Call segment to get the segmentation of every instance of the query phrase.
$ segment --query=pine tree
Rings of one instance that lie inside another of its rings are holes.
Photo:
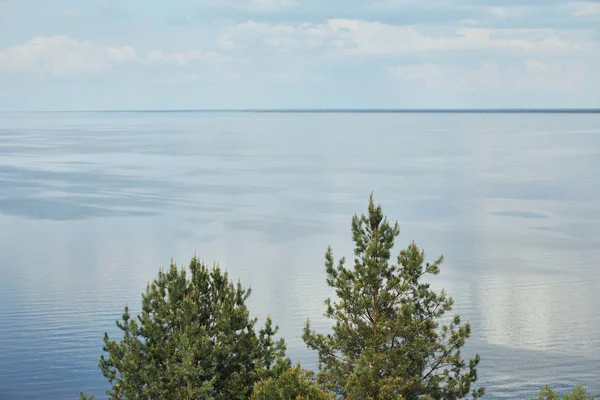
[[[301,368],[300,363],[293,366],[288,363],[282,363],[277,364],[279,369],[274,376],[256,383],[252,399],[257,400],[335,400],[334,395],[321,389],[314,381],[314,373]]]
[[[243,288],[239,282],[235,285],[229,281],[227,272],[223,272],[218,266],[209,269],[194,256],[189,265],[189,274],[172,263],[167,271],[160,271],[157,279],[147,285],[146,291],[142,296],[142,312],[134,319],[127,307],[117,325],[123,333],[122,339],[117,342],[105,334],[103,350],[99,365],[103,374],[113,386],[107,392],[111,399],[213,399],[217,400],[246,399],[251,395],[255,382],[273,376],[278,359],[284,360],[284,339],[274,340],[277,329],[268,317],[263,328],[257,333],[255,329],[256,319],[251,319],[245,303],[251,290]]]
[[[431,263],[425,263],[425,254],[413,243],[400,252],[396,263],[390,263],[391,251],[399,231],[398,224],[391,225],[384,216],[380,205],[375,206],[371,195],[367,215],[352,217],[352,233],[355,246],[354,268],[347,268],[343,257],[336,266],[331,248],[325,253],[327,284],[336,290],[337,302],[327,298],[325,316],[334,321],[333,331],[328,334],[319,334],[312,330],[308,320],[302,337],[309,348],[318,351],[319,359],[318,381],[321,386],[347,399],[407,399],[460,399],[472,394],[475,399],[483,395],[484,389],[472,389],[472,383],[477,380],[478,355],[466,362],[462,359],[461,350],[470,335],[470,324],[462,324],[459,315],[454,316],[449,323],[440,325],[440,319],[452,308],[453,300],[443,291],[437,293],[421,280],[427,274],[438,275],[442,257]]]
[[[594,398],[588,395],[585,389],[581,385],[577,385],[572,391],[571,393],[562,397],[551,388],[550,386],[546,385],[540,390],[537,398],[533,398],[530,400],[590,400],[594,400]]]

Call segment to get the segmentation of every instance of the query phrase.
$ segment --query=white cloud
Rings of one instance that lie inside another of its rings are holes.
[[[264,23],[260,23],[252,21],[248,21],[237,25],[228,33],[221,38],[219,44],[221,48],[228,50],[259,44],[265,44],[271,47],[276,47],[283,44],[289,46],[297,29],[293,26],[289,25],[283,25]]]
[[[107,49],[108,57],[112,60],[119,62],[133,62],[140,61],[136,51],[133,47],[129,46],[117,47],[112,47],[112,46]]]
[[[328,25],[335,32],[345,36],[355,45],[346,51],[355,54],[394,54],[410,52],[439,51],[509,50],[516,51],[553,52],[579,49],[579,45],[557,35],[555,31],[548,29],[497,29],[475,28],[456,28],[444,35],[437,36],[429,35],[410,26],[400,26],[388,25],[377,22],[372,22],[352,20],[331,20]],[[530,36],[533,32],[538,38],[534,39]]]
[[[488,50],[533,53],[552,53],[579,50],[588,45],[585,33],[577,32],[560,31],[549,29],[496,29],[460,27],[449,29],[442,35],[429,33],[407,25],[394,25],[362,20],[332,19],[323,24],[276,25],[272,24],[250,22],[238,25],[222,38],[221,43],[222,48],[233,49],[260,45],[272,48],[294,50],[308,50],[320,47],[335,49],[344,54],[351,55],[399,55],[418,52],[461,51],[484,51]]]
[[[513,82],[514,87],[521,86],[538,90],[550,90],[562,92],[570,92],[580,90],[600,90],[600,76],[597,71],[600,70],[600,65],[598,62],[575,60],[550,60],[546,61],[532,60],[528,60],[525,64],[526,74],[519,75]]]
[[[14,71],[34,69],[48,71],[55,75],[68,75],[87,72],[101,71],[121,64],[142,63],[149,65],[159,63],[171,64],[181,68],[196,62],[223,62],[231,58],[214,53],[192,50],[177,52],[165,52],[158,50],[150,51],[146,57],[140,57],[133,46],[107,46],[70,38],[66,36],[54,36],[52,37],[38,37],[27,43],[0,50],[0,71]]]
[[[406,7],[415,6],[416,3],[415,0],[373,0],[368,7],[374,9],[400,9]],[[456,1],[454,0],[430,0],[430,4],[435,7],[438,6],[450,6],[455,5]]]
[[[0,50],[0,70],[9,70],[40,69],[49,71],[56,75],[64,75],[89,71],[96,71],[108,68],[113,65],[125,62],[135,61],[137,57],[136,50],[129,46],[115,47],[96,45],[88,41],[81,41],[63,36],[55,36],[51,37],[38,37],[27,43]]]
[[[528,72],[533,73],[547,73],[549,70],[548,65],[545,63],[541,62],[537,60],[527,60],[525,63],[526,69]]]
[[[446,65],[430,63],[402,66],[390,69],[390,74],[396,79],[400,81],[408,81],[419,82],[429,88],[455,89],[470,88],[497,88],[501,85],[500,72],[499,66],[493,62],[481,62],[474,66],[468,67],[457,65]]]
[[[166,83],[171,84],[189,84],[198,82],[201,78],[202,77],[198,74],[180,74],[168,78],[166,79]]]
[[[600,16],[600,3],[596,2],[577,2],[570,4],[574,15],[579,17],[592,16]]]
[[[491,7],[490,9],[490,13],[495,16],[501,18],[506,18],[508,15],[507,11],[504,8],[500,7]]]
[[[396,80],[400,82],[414,82],[419,83],[429,88],[454,90],[467,89],[488,89],[493,90],[502,89],[519,91],[526,90],[561,92],[565,93],[600,87],[600,79],[594,72],[594,66],[581,61],[559,60],[553,60],[543,61],[532,59],[526,61],[522,64],[501,64],[491,61],[481,62],[471,66],[466,66],[458,64],[444,64],[428,63],[402,66],[390,68],[389,73]]]
[[[427,87],[434,88],[444,86],[446,79],[446,71],[443,65],[430,63],[425,63],[425,64],[401,66],[401,67],[394,68],[390,71],[395,78],[404,81],[422,81]]]
[[[297,4],[296,2],[291,0],[210,0],[207,5],[214,7],[224,7],[237,9],[243,11],[259,13],[268,13],[277,12],[291,7]]]
[[[179,52],[164,52],[159,50],[155,50],[148,53],[147,60],[149,62],[165,63],[174,64],[178,66],[183,67],[199,61],[212,61],[216,62],[225,61],[230,58],[211,52],[203,52],[196,50],[191,50]]]

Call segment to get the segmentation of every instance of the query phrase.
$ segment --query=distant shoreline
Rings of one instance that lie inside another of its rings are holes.
[[[575,114],[596,114],[600,113],[600,108],[593,108],[571,109],[567,108],[539,109],[520,109],[516,108],[514,109],[199,109],[143,110],[88,110],[58,111],[0,111],[0,113],[293,113],[303,113],[307,114],[316,113],[341,113],[358,114],[362,113],[383,114],[441,114],[445,113],[464,114]]]

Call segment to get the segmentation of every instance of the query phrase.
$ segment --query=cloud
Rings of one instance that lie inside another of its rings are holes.
[[[584,33],[546,29],[499,29],[456,27],[430,32],[407,25],[392,25],[374,21],[339,19],[331,19],[322,24],[310,24],[306,23],[295,25],[258,23],[252,21],[238,25],[221,39],[221,48],[232,49],[262,45],[271,48],[293,50],[313,49],[317,47],[333,49],[347,55],[381,56],[400,55],[411,53],[450,51],[493,51],[537,53],[556,53],[580,50],[587,44]]]
[[[415,81],[424,83],[426,87],[434,88],[443,86],[445,84],[446,74],[446,70],[443,65],[430,63],[426,63],[424,64],[403,66],[390,69],[391,75],[401,81]]]
[[[536,74],[539,73],[547,73],[549,70],[548,65],[544,63],[536,60],[527,60],[525,63],[526,69],[528,72]]]
[[[497,88],[501,86],[500,69],[497,63],[491,62],[480,62],[473,66],[451,65],[446,65],[431,63],[401,66],[389,69],[390,74],[399,81],[412,81],[417,83],[421,83],[428,88],[441,89],[489,88]]]
[[[197,74],[179,74],[170,77],[166,79],[166,83],[171,84],[190,84],[198,82],[201,78],[201,75]]]
[[[15,46],[0,50],[0,71],[41,70],[60,76],[105,70],[118,65],[135,63],[148,65],[159,64],[171,64],[182,68],[197,62],[222,62],[232,58],[215,53],[192,50],[177,52],[164,52],[160,50],[154,50],[148,53],[146,57],[141,57],[133,46],[111,46],[96,44],[89,41],[82,41],[61,35],[50,37],[38,37],[24,44]]]
[[[296,5],[296,2],[291,0],[212,0],[207,2],[207,5],[213,7],[220,7],[231,8],[243,11],[255,13],[270,13],[284,10]]]
[[[196,50],[191,50],[179,52],[165,52],[158,50],[152,50],[147,56],[146,61],[152,63],[161,63],[174,64],[178,66],[183,67],[199,61],[203,61],[220,62],[229,60],[231,57],[226,57],[213,52],[203,52]]]
[[[110,59],[119,63],[124,62],[133,62],[140,61],[136,51],[133,47],[129,46],[124,46],[122,47],[108,47],[107,53],[109,58]]]
[[[410,82],[422,85],[428,88],[450,90],[454,91],[463,89],[492,90],[502,89],[515,91],[532,90],[539,91],[572,92],[594,88],[600,88],[600,79],[594,72],[593,66],[586,62],[553,60],[544,61],[533,59],[528,59],[523,64],[515,63],[504,63],[493,61],[483,61],[471,65],[428,63],[397,66],[389,69],[389,73],[396,81],[406,83]]]
[[[221,38],[219,44],[222,49],[230,50],[257,45],[266,45],[269,47],[290,47],[293,43],[296,30],[295,26],[264,23],[260,23],[252,21],[248,21],[237,25],[228,33]]]
[[[520,87],[529,88],[537,90],[547,90],[563,92],[571,92],[581,90],[591,90],[596,91],[600,90],[600,76],[597,71],[600,70],[600,63],[580,60],[544,60],[544,61],[532,59],[525,62],[525,67],[526,73],[514,78],[513,85],[515,88]]]
[[[578,2],[570,4],[573,10],[573,14],[578,17],[593,16],[600,16],[600,3],[594,2]]]
[[[506,18],[508,15],[507,11],[504,8],[500,7],[491,7],[490,9],[490,13],[495,16],[501,18]]]
[[[81,41],[60,35],[51,37],[38,37],[27,43],[0,50],[0,70],[12,71],[16,70],[39,69],[51,72],[56,75],[64,75],[89,71],[99,71],[120,63],[138,60],[136,50],[129,46],[118,47],[97,45],[87,41]]]

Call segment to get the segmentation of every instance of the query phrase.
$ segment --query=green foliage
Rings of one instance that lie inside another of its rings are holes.
[[[439,274],[442,256],[432,263],[425,262],[425,254],[414,242],[399,252],[396,263],[390,263],[391,251],[399,231],[397,222],[391,225],[384,216],[380,205],[375,206],[371,195],[367,215],[353,216],[354,266],[347,269],[344,257],[336,264],[330,247],[325,254],[326,283],[335,290],[337,301],[326,300],[326,316],[335,321],[332,334],[319,334],[312,330],[308,320],[302,337],[309,348],[318,351],[319,371],[316,381],[313,373],[291,363],[285,356],[285,342],[274,338],[278,329],[268,317],[263,328],[255,332],[256,319],[251,319],[245,303],[251,292],[239,283],[235,286],[218,266],[209,269],[194,256],[189,263],[189,273],[172,263],[167,271],[162,270],[142,295],[142,313],[133,319],[126,305],[121,321],[115,322],[124,335],[120,341],[111,340],[105,332],[103,351],[99,363],[100,369],[112,386],[107,392],[111,399],[191,399],[234,400],[251,398],[255,400],[332,400],[340,398],[358,400],[450,400],[484,396],[484,389],[471,388],[477,380],[478,355],[467,361],[462,359],[461,350],[470,336],[470,326],[456,315],[446,324],[439,323],[452,308],[454,300],[443,291],[436,293],[421,278]],[[579,385],[568,395],[562,397],[546,385],[533,400],[595,400]],[[78,400],[95,400],[81,392]]]
[[[586,390],[582,386],[578,385],[572,390],[571,394],[565,396],[561,398],[559,394],[552,390],[550,386],[546,385],[541,389],[537,398],[533,398],[530,400],[590,400],[594,400],[594,398],[587,395]]]
[[[399,233],[398,223],[391,225],[383,215],[381,206],[375,206],[371,195],[367,215],[354,216],[352,220],[352,233],[355,246],[354,268],[346,268],[344,257],[335,265],[331,247],[325,253],[327,282],[336,291],[337,301],[326,300],[326,316],[335,321],[332,334],[319,334],[312,330],[308,320],[302,337],[309,348],[319,352],[319,367],[318,382],[323,387],[347,399],[460,399],[472,394],[475,399],[483,395],[484,389],[472,389],[472,383],[476,381],[479,355],[465,362],[460,352],[470,334],[470,324],[462,324],[459,315],[454,316],[448,324],[440,325],[439,320],[452,308],[453,300],[444,291],[437,293],[421,280],[427,274],[438,275],[442,257],[431,263],[425,263],[425,254],[413,243],[400,252],[395,264],[390,263],[391,250]]]
[[[255,384],[255,391],[251,399],[260,400],[334,400],[333,394],[326,392],[315,383],[313,377],[314,373],[302,369],[299,364],[292,366],[281,363],[281,370],[272,377]]]
[[[255,382],[273,376],[277,359],[284,357],[285,346],[283,340],[274,340],[277,329],[268,318],[263,328],[257,333],[255,329],[256,319],[251,319],[245,303],[250,293],[250,289],[244,289],[239,282],[235,286],[228,278],[228,274],[217,267],[209,269],[195,257],[189,263],[189,274],[172,263],[167,271],[160,271],[157,279],[147,285],[146,291],[142,296],[142,313],[133,319],[127,307],[117,325],[124,335],[119,342],[112,340],[105,333],[103,351],[99,364],[103,374],[113,386],[107,393],[111,399],[235,399],[247,399],[252,392]]]

